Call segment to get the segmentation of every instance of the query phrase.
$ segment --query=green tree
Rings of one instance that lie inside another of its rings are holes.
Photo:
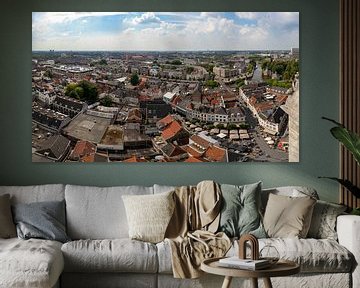
[[[252,60],[251,60],[248,65],[246,71],[248,73],[252,73],[254,70],[256,66],[256,62],[255,62]]]
[[[108,95],[105,96],[105,97],[100,100],[100,104],[107,107],[111,107],[112,105],[112,98]]]
[[[187,74],[191,74],[194,70],[194,67],[189,66],[187,67],[186,68],[186,72]]]
[[[285,88],[291,88],[292,86],[292,81],[290,80],[281,80],[281,81],[274,79],[269,79],[265,81],[267,82],[265,83],[267,83],[271,86],[275,86]]]
[[[96,85],[87,81],[83,80],[78,83],[71,83],[66,86],[65,91],[65,95],[89,103],[93,103],[97,101],[98,97],[98,91]]]
[[[268,59],[266,59],[262,62],[261,67],[263,70],[267,69],[270,65],[271,61]]]
[[[53,72],[50,70],[46,70],[44,74],[44,76],[49,78],[53,78]]]
[[[243,79],[237,79],[235,82],[235,83],[237,87],[238,88],[239,88],[245,85],[245,80]]]
[[[93,103],[97,101],[98,99],[98,91],[96,85],[87,81],[84,80],[80,82],[79,85],[83,90],[84,91],[83,98],[86,102]]]
[[[175,60],[174,60],[170,63],[173,65],[180,65],[183,63],[179,60],[177,59]]]
[[[249,128],[249,124],[240,124],[240,128],[243,129],[248,129]]]
[[[77,83],[71,83],[67,85],[65,89],[65,95],[69,96],[72,91],[75,90],[76,86],[77,88]]]
[[[105,59],[101,59],[98,63],[101,65],[108,65],[107,61]]]
[[[228,130],[232,130],[237,128],[237,125],[233,123],[229,123],[227,126],[227,128]]]
[[[215,88],[219,86],[219,83],[217,81],[213,80],[208,80],[205,82],[205,86],[212,88]]]
[[[130,81],[131,85],[135,86],[139,84],[140,83],[139,76],[135,73],[133,74],[132,75]]]

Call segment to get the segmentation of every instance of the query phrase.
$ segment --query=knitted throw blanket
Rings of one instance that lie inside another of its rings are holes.
[[[231,246],[231,242],[224,232],[220,232],[216,233],[219,223],[221,204],[221,191],[219,185],[212,181],[202,181],[196,187],[184,186],[176,188],[174,193],[175,201],[175,211],[166,231],[165,236],[170,245],[172,253],[172,264],[173,274],[175,278],[197,278],[201,276],[202,272],[200,269],[201,262],[205,259],[224,256]]]

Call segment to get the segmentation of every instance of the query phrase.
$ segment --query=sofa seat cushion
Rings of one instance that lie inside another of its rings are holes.
[[[265,246],[274,246],[278,252],[281,259],[285,259],[293,261],[299,264],[301,268],[301,272],[305,273],[309,272],[313,273],[344,272],[350,272],[354,264],[354,259],[352,254],[343,246],[342,246],[336,241],[328,239],[315,239],[309,238],[305,239],[293,238],[269,238],[265,239],[259,239],[259,251]],[[228,253],[229,257],[237,254],[238,248],[237,241]],[[276,255],[267,255],[271,257]]]
[[[153,244],[124,238],[122,239],[88,240],[81,240],[68,242],[63,245],[61,249],[63,253],[65,262],[65,272],[121,272],[144,273],[156,273],[158,267],[156,246]]]
[[[63,270],[64,264],[64,260],[61,251],[61,243],[54,241],[35,239],[24,240],[16,238],[12,238],[10,239],[0,239],[0,286],[3,287],[21,288],[25,287],[29,288],[34,287],[40,288],[44,287],[48,288],[54,286]]]
[[[350,272],[354,264],[353,255],[344,247],[334,240],[326,239],[309,239],[287,238],[269,238],[265,239],[259,239],[259,248],[260,250],[266,245],[274,246],[280,254],[280,258],[290,260],[300,264],[302,273],[325,273],[332,272],[336,273],[345,272],[345,273]],[[166,274],[172,273],[171,258],[171,249],[166,240],[157,244],[159,264],[159,273]],[[238,243],[236,240],[227,254],[227,256],[233,256],[238,255]]]

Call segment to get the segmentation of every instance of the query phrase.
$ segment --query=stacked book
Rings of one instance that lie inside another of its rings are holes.
[[[250,270],[256,270],[263,269],[267,268],[271,266],[271,262],[269,260],[265,259],[254,260],[248,259],[241,259],[237,256],[227,258],[223,258],[219,260],[219,266],[231,268],[243,269]]]

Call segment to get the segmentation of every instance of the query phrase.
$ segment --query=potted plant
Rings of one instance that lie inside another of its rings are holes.
[[[325,117],[321,118],[336,124],[336,126],[330,129],[331,134],[340,142],[341,142],[348,151],[350,151],[358,165],[360,165],[360,136],[354,132],[349,130],[342,124],[332,119]],[[360,188],[353,184],[350,180],[346,179],[342,179],[334,177],[319,177],[322,178],[327,178],[338,182],[353,194],[356,198],[360,198]],[[360,215],[360,207],[358,207],[353,209],[352,214]]]

